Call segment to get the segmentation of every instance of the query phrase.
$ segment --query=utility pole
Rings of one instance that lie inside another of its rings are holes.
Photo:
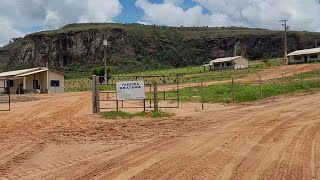
[[[240,45],[239,41],[238,43],[235,43],[234,48],[234,55],[232,56],[236,57],[237,55],[237,49],[238,45]]]
[[[285,19],[278,21],[282,23],[282,26],[284,26],[284,65],[288,65],[288,58],[287,56],[288,52],[287,37],[287,32],[289,28],[289,26],[287,26],[287,23],[288,19]]]
[[[104,51],[104,81],[106,84],[108,80],[107,75],[107,57],[106,59],[107,53],[108,41],[106,40],[103,41]]]

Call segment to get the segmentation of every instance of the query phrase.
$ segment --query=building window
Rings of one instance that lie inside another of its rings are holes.
[[[12,80],[8,80],[7,83],[7,87],[14,87],[14,81]]]
[[[318,59],[318,55],[312,55],[311,54],[310,59]]]
[[[51,83],[51,87],[59,87],[60,85],[60,81],[58,80],[52,80]]]
[[[51,87],[59,87],[60,85],[60,81],[58,80],[52,80],[51,83]]]

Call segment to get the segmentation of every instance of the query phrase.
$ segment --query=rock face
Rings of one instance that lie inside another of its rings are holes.
[[[265,58],[279,57],[283,57],[283,40],[281,32],[275,32],[267,30],[242,28],[177,28],[134,25],[98,24],[83,24],[81,25],[70,25],[58,30],[42,32],[28,35],[22,39],[17,48],[13,49],[6,47],[0,49],[0,58],[5,64],[6,69],[13,69],[24,66],[28,67],[43,66],[48,62],[50,67],[61,68],[69,67],[68,71],[75,66],[85,70],[95,66],[102,65],[104,54],[103,40],[106,39],[111,43],[111,48],[105,52],[108,59],[108,63],[113,65],[124,71],[133,71],[167,67],[179,67],[191,65],[198,65],[216,58],[237,55],[241,55],[253,60]],[[320,33],[311,33],[293,32],[288,35],[289,52],[297,49],[310,48],[314,48],[314,39],[320,39]],[[6,52],[6,57],[1,57]]]

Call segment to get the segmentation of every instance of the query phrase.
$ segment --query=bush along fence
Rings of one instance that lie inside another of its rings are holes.
[[[305,91],[320,90],[320,80],[319,71],[313,71],[315,72],[301,73],[287,77],[284,76],[278,79],[266,80],[258,76],[256,80],[250,81],[245,81],[241,79],[236,79],[232,78],[229,82],[218,83],[209,85],[203,82],[199,82],[197,86],[190,86],[180,89],[180,100],[183,102],[197,102],[202,103],[202,107],[204,110],[204,103],[237,103],[255,101],[261,99],[279,95],[297,92]],[[159,99],[163,98],[161,94],[159,94]],[[170,97],[170,93],[167,93],[167,97]]]

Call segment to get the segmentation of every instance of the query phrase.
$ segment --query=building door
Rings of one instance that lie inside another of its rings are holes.
[[[304,56],[304,61],[307,62],[308,62],[308,56]]]
[[[39,89],[39,81],[37,80],[33,80],[33,87],[34,91],[35,89]]]

